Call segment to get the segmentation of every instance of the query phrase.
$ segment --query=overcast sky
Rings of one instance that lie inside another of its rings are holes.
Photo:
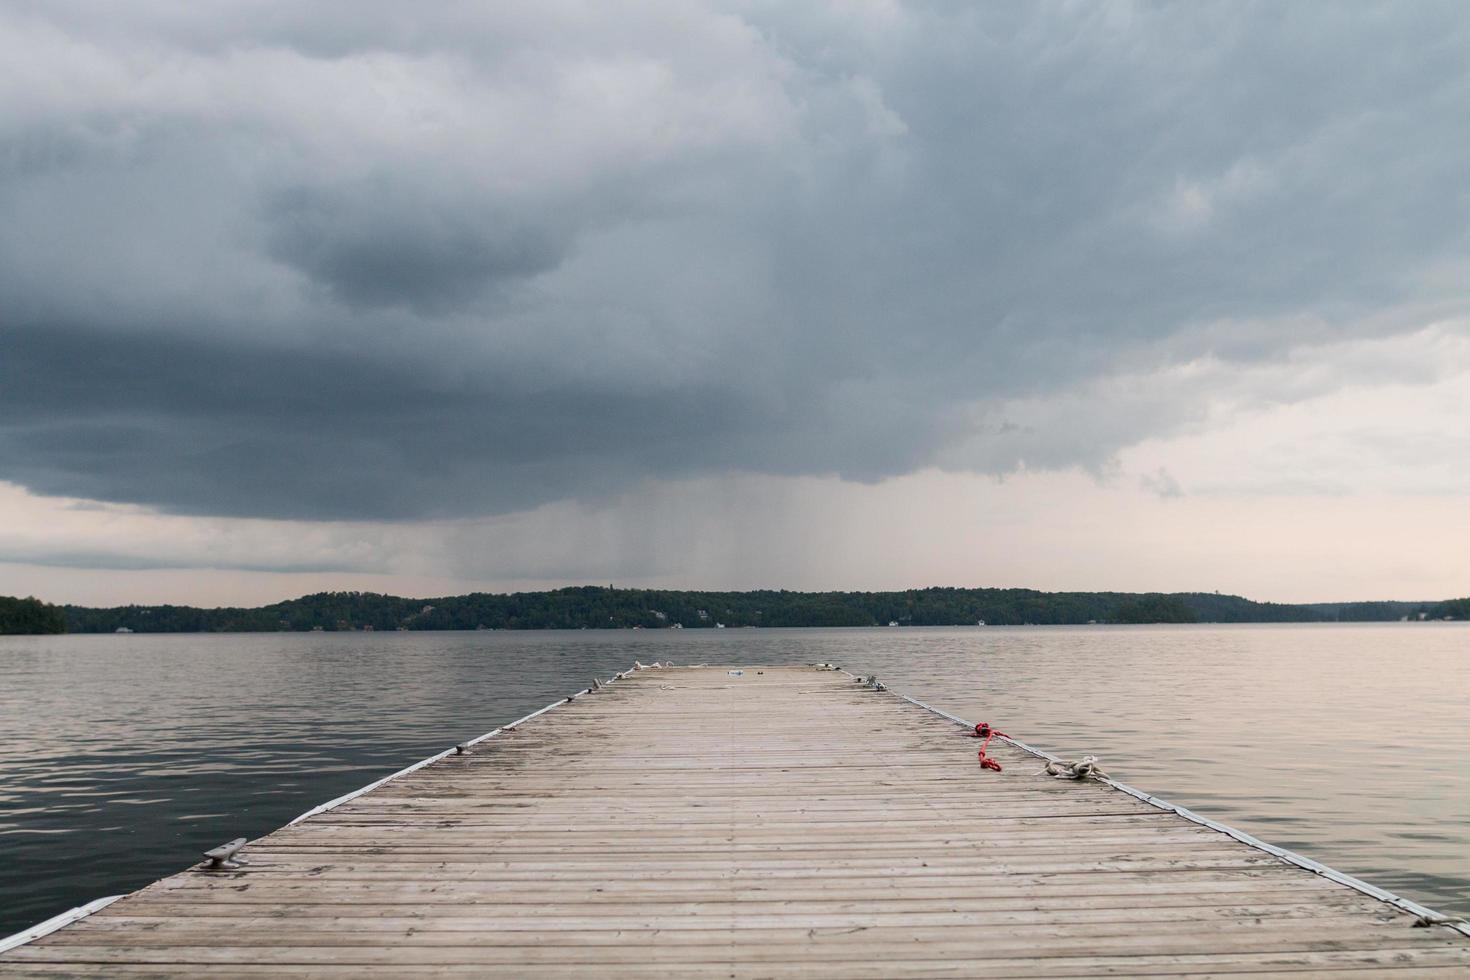
[[[934,584],[1237,592],[1261,599],[1435,598],[1470,594],[1470,12],[1462,2],[1318,3],[662,3],[152,2],[0,1],[0,590],[61,601],[251,604],[331,587],[426,595],[592,582],[689,587],[896,588]]]

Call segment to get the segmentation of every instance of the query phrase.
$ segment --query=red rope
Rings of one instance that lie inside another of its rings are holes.
[[[981,767],[998,772],[1003,771],[1000,762],[986,755],[986,750],[992,737],[998,735],[1004,738],[1009,737],[992,728],[987,721],[976,725],[972,737],[983,738],[984,742],[979,750],[978,756]]]

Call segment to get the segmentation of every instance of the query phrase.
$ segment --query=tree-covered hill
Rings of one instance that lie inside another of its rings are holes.
[[[68,626],[62,609],[33,598],[16,598],[0,596],[0,634],[53,634],[65,632]]]
[[[1289,622],[1415,618],[1453,607],[1451,603],[1374,603],[1319,605],[1259,603],[1241,597],[1207,593],[1160,594],[1059,592],[1013,589],[926,588],[899,592],[683,591],[629,589],[589,586],[530,593],[469,595],[419,599],[360,592],[321,593],[257,608],[203,609],[183,606],[65,607],[67,629],[73,632],[154,632],[603,628],[714,628],[718,623],[731,627],[878,626],[894,623],[905,626],[972,625],[981,620],[991,625],[1116,623]]]

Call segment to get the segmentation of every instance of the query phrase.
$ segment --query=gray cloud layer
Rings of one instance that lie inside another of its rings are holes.
[[[0,477],[44,493],[148,504],[173,512],[308,518],[404,518],[492,513],[617,491],[636,479],[744,471],[875,479],[934,464],[984,471],[1101,463],[1118,448],[1188,417],[1188,397],[1087,402],[1088,382],[1208,355],[1245,361],[1362,332],[1408,329],[1464,299],[1452,275],[1468,258],[1470,23],[1462,4],[901,4],[854,8],[752,4],[445,5],[421,14],[392,3],[179,5],[0,2]]]

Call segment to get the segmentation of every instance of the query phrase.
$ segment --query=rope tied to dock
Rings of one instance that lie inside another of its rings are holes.
[[[1449,926],[1463,931],[1463,927],[1470,926],[1470,922],[1464,918],[1433,912],[1429,912],[1418,916],[1412,923],[1413,928],[1426,928],[1436,926]]]
[[[1036,773],[1051,775],[1056,778],[1078,780],[1091,777],[1101,779],[1110,778],[1100,767],[1097,757],[1089,755],[1079,760],[1053,760],[1048,762],[1044,768]]]
[[[979,762],[982,768],[998,772],[1003,771],[1000,762],[986,754],[986,750],[992,738],[998,735],[1004,738],[1009,738],[1005,734],[993,729],[988,722],[981,722],[975,726],[974,731],[969,736],[984,739],[978,753]]]

